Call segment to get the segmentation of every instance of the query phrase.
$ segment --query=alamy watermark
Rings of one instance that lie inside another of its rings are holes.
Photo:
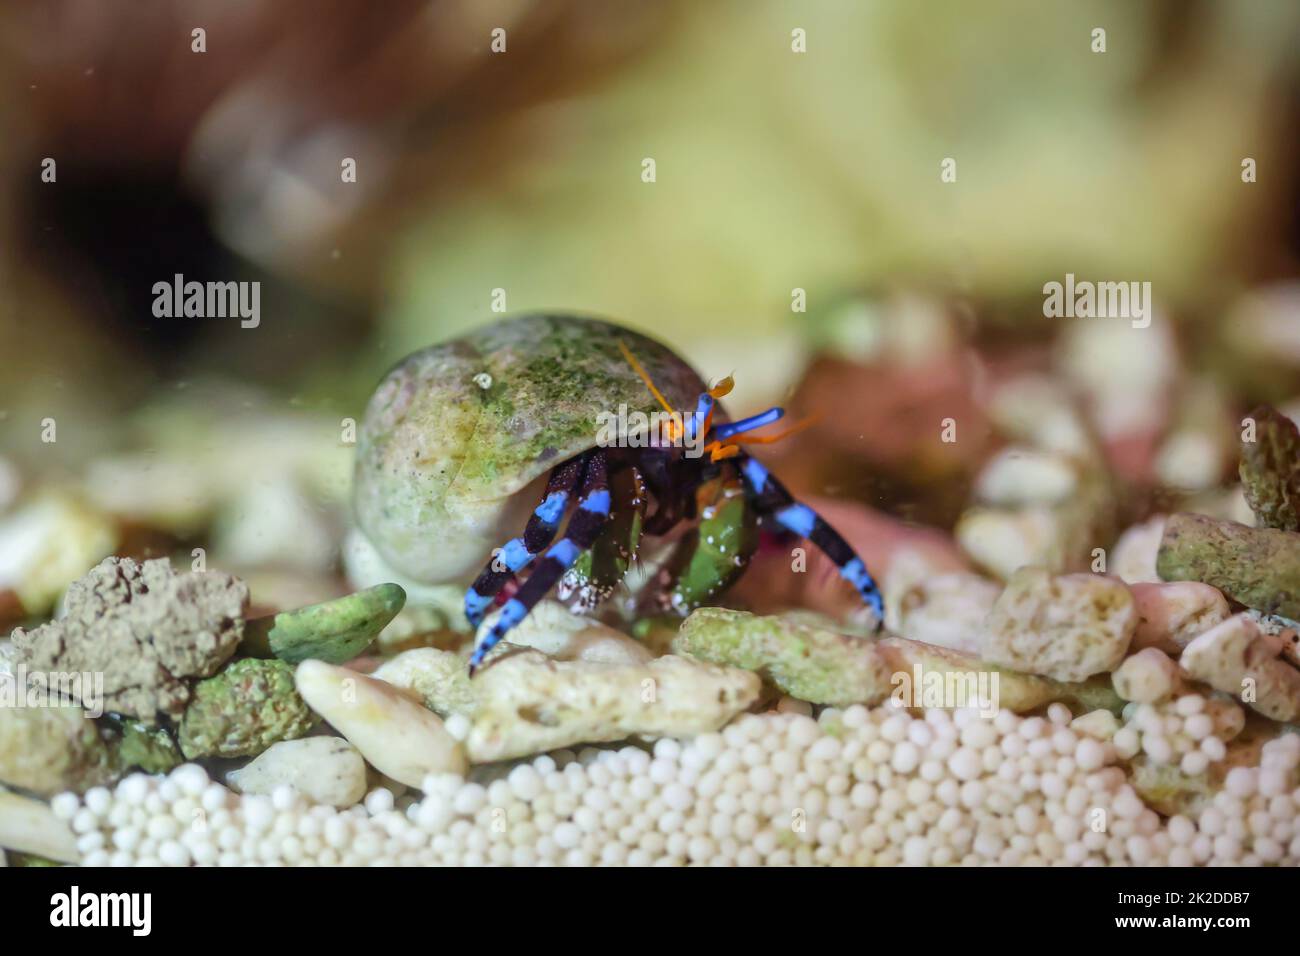
[[[1150,325],[1152,316],[1151,281],[1108,282],[1076,281],[1074,274],[1066,273],[1065,282],[1049,281],[1043,285],[1044,302],[1043,313],[1045,317],[1116,318],[1131,319],[1133,328],[1145,328]]]
[[[242,328],[256,328],[260,323],[260,281],[201,282],[184,280],[184,275],[177,273],[172,282],[158,281],[151,287],[154,295],[153,316],[160,318],[195,317],[204,318],[240,317]]]
[[[51,910],[49,920],[51,926],[60,928],[93,927],[116,927],[129,928],[135,937],[148,936],[151,932],[152,893],[146,892],[82,892],[79,886],[74,884],[67,893],[55,893],[50,899]]]
[[[104,672],[61,672],[29,671],[24,664],[17,664],[11,671],[0,671],[0,708],[32,708],[65,706],[71,703],[79,703],[89,717],[98,718],[104,714]]]
[[[981,717],[988,719],[994,717],[999,712],[1000,676],[996,671],[927,671],[917,662],[911,672],[903,671],[896,672],[890,677],[895,689],[891,693],[891,703],[898,708],[976,709]]]
[[[705,437],[702,417],[697,413],[658,411],[647,413],[621,403],[617,411],[602,411],[596,415],[597,435],[596,443],[600,447],[645,448],[654,447],[682,447],[686,458],[699,458],[704,453]]]

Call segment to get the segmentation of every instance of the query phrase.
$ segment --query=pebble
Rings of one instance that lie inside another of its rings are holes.
[[[366,793],[366,764],[359,751],[348,741],[337,737],[317,736],[275,743],[245,766],[227,774],[226,780],[235,790],[252,794],[270,794],[282,785],[290,785],[313,802],[345,808],[357,803]]]
[[[407,786],[418,786],[428,774],[466,772],[467,764],[463,748],[446,730],[440,718],[393,686],[347,669],[308,659],[297,666],[296,679],[298,691],[309,706],[348,740],[373,767]]]
[[[1037,567],[1018,570],[999,597],[988,618],[985,656],[991,663],[1064,681],[1081,681],[1094,674],[1112,670],[1122,662],[1137,624],[1133,598],[1127,586],[1117,579],[1093,574],[1053,575]]]

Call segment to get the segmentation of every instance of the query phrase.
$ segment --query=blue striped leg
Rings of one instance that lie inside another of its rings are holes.
[[[761,463],[743,453],[735,459],[754,498],[755,509],[762,516],[770,516],[784,528],[812,542],[832,560],[842,577],[854,587],[876,616],[876,629],[880,628],[884,615],[882,597],[876,584],[862,560],[838,532],[808,506],[796,501],[790,493]]]
[[[780,407],[773,407],[764,412],[739,421],[717,425],[712,428],[709,437],[713,439],[724,440],[753,430],[778,421],[784,416],[784,410]]]
[[[543,499],[530,517],[522,536],[511,540],[491,559],[465,594],[465,613],[472,627],[478,627],[500,591],[515,574],[526,567],[552,540],[582,471],[582,458],[575,458],[557,467],[551,472]]]
[[[563,538],[548,550],[516,594],[504,605],[498,618],[471,655],[469,669],[472,676],[487,654],[555,585],[583,552],[591,547],[609,518],[611,507],[604,450],[597,449],[587,455],[578,504],[569,521]]]

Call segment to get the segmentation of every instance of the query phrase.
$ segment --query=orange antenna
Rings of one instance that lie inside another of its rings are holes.
[[[618,345],[623,356],[634,371],[642,380],[664,410],[675,415],[679,413],[672,407],[657,388],[644,368],[620,338]]]

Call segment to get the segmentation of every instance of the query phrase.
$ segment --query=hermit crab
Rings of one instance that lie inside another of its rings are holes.
[[[636,599],[643,611],[688,613],[726,589],[747,566],[764,528],[805,538],[823,550],[880,620],[881,596],[868,570],[846,541],[740,446],[781,437],[749,434],[783,417],[779,407],[740,421],[730,421],[718,400],[732,388],[729,377],[710,387],[673,351],[645,336],[599,319],[540,313],[507,319],[406,357],[383,379],[368,406],[359,434],[353,505],[359,528],[389,566],[418,581],[443,584],[473,580],[465,595],[465,616],[477,627],[494,605],[502,607],[493,625],[482,632],[470,660],[471,675],[490,650],[553,588],[588,609],[610,594],[650,543],[659,543],[664,555]],[[563,536],[553,544],[565,514],[570,514]]]

